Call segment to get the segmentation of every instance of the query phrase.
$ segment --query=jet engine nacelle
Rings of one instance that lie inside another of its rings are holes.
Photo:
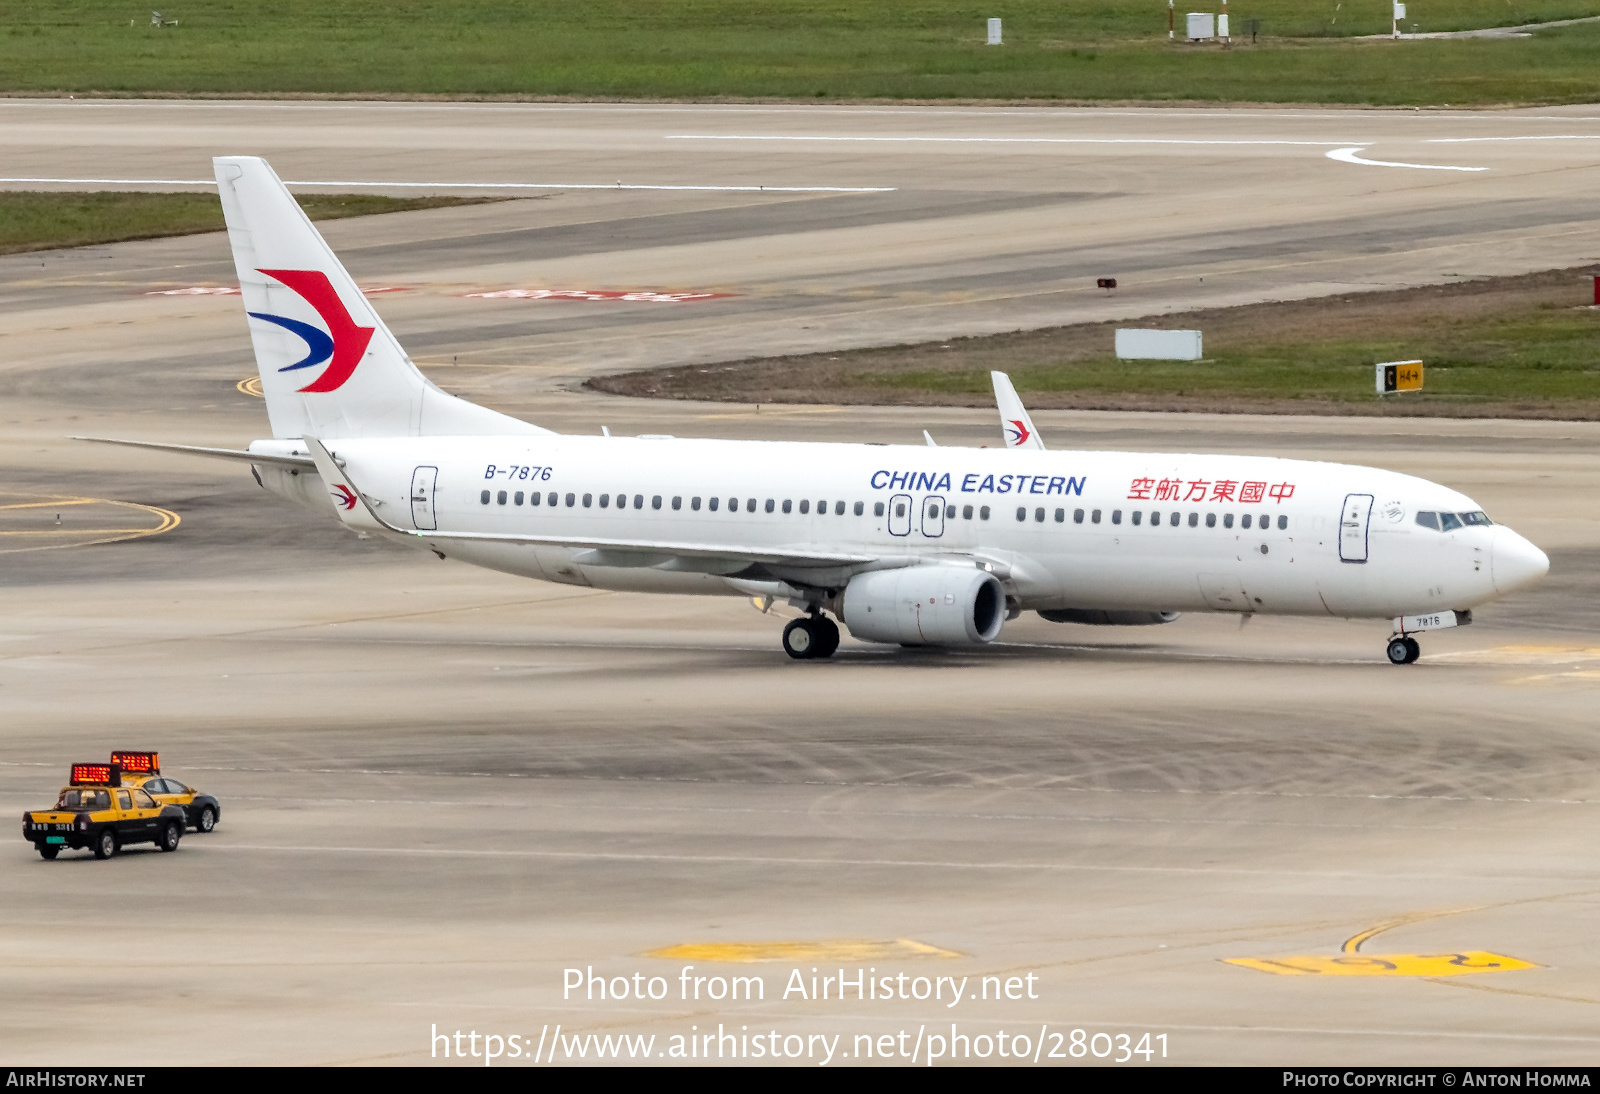
[[[1139,626],[1170,623],[1178,618],[1181,613],[1173,612],[1127,611],[1113,611],[1082,609],[1050,609],[1037,612],[1041,617],[1052,622],[1097,625]]]
[[[996,638],[1006,617],[1006,597],[1000,582],[988,571],[953,565],[925,565],[859,574],[850,581],[840,597],[838,612],[853,636],[863,640],[910,645],[960,646],[989,643]]]

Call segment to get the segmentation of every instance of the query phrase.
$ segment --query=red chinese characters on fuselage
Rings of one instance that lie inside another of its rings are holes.
[[[1178,478],[1137,477],[1131,481],[1127,499],[1134,500],[1200,502],[1236,502],[1242,504],[1257,504],[1269,497],[1280,504],[1294,495],[1295,485],[1287,482],[1270,484],[1264,481],[1206,480],[1186,480]]]

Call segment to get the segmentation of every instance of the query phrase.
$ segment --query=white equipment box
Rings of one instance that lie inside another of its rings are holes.
[[[1120,359],[1197,360],[1202,359],[1202,331],[1193,330],[1116,329],[1115,334],[1115,356]]]
[[[1002,44],[1002,20],[999,18],[989,18],[987,21],[987,45],[998,45]]]
[[[1211,13],[1187,13],[1187,36],[1191,41],[1202,40],[1209,40],[1215,36],[1215,16]]]

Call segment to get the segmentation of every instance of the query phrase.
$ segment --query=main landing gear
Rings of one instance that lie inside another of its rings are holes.
[[[1409,636],[1396,636],[1389,641],[1386,651],[1389,660],[1396,665],[1412,664],[1420,657],[1420,647],[1417,641]]]
[[[791,621],[785,626],[782,637],[784,651],[793,659],[829,658],[837,650],[840,640],[840,634],[837,624],[819,613]]]

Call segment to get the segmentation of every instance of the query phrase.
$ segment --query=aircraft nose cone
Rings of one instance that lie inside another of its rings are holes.
[[[1491,549],[1491,575],[1495,589],[1502,594],[1524,586],[1543,577],[1548,572],[1549,560],[1545,553],[1518,534],[1502,526],[1498,530]]]

